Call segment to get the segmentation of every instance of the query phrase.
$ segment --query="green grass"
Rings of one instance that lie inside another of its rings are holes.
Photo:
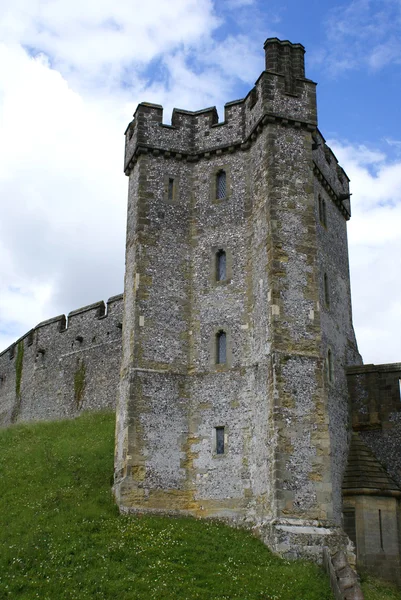
[[[401,600],[401,590],[392,584],[370,576],[362,575],[361,581],[362,589],[364,594],[365,600]]]
[[[0,598],[53,600],[92,599],[134,600],[138,599],[211,600],[235,599],[244,600],[327,600],[331,597],[327,577],[320,568],[310,563],[284,561],[273,555],[261,542],[245,531],[232,529],[220,523],[185,518],[177,519],[150,516],[134,517],[120,516],[113,502],[110,491],[113,462],[114,414],[83,415],[72,421],[13,426],[0,432]]]

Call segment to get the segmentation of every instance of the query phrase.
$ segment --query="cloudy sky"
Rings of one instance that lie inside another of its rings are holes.
[[[267,37],[276,36],[306,45],[307,76],[318,82],[319,127],[352,180],[353,217],[349,224],[349,236],[355,329],[365,362],[401,362],[401,130],[400,107],[401,71],[401,0],[355,0],[347,2],[312,0],[101,0],[2,0],[0,4],[0,351],[40,321],[123,291],[126,196],[127,180],[122,172],[124,139],[123,134],[138,101],[150,101],[164,105],[164,122],[169,122],[173,106],[195,110],[216,104],[221,116],[225,102],[245,96],[264,67],[263,44]]]

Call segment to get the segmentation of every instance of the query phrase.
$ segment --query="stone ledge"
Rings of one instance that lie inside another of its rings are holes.
[[[323,549],[326,545],[332,554],[349,546],[349,539],[341,528],[325,521],[319,521],[299,519],[275,519],[256,528],[259,535],[266,545],[272,549],[273,551],[287,559],[297,559],[302,558],[311,560],[321,565],[323,561]]]

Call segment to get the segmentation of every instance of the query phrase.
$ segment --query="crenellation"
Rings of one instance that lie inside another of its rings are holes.
[[[114,408],[116,401],[116,393],[121,353],[121,331],[123,298],[120,294],[109,299],[107,303],[108,310],[105,314],[105,305],[103,301],[71,311],[68,316],[68,322],[63,314],[40,323],[7,349],[0,354],[0,375],[4,376],[5,380],[1,390],[0,425],[4,426],[19,421],[73,417],[82,410],[98,410],[102,408]],[[77,405],[74,383],[74,374],[83,364],[88,382]],[[20,374],[17,373],[17,360],[21,361]],[[11,347],[14,351],[12,361],[9,358]],[[18,359],[18,354],[23,351],[22,358]]]
[[[315,167],[315,174],[319,179],[322,185],[326,190],[344,216],[349,219],[351,215],[349,183],[349,179],[339,164],[335,155],[327,145],[321,133],[317,130],[314,136],[313,159]],[[329,156],[329,162],[327,159]]]
[[[65,315],[59,315],[55,317],[44,321],[39,323],[35,328],[36,329],[43,328],[41,327],[46,327],[49,325],[56,324],[58,328],[59,331],[64,331],[67,327],[67,321]]]
[[[315,83],[305,79],[297,81],[297,94],[289,94],[285,89],[285,76],[281,73],[265,71],[258,79],[254,88],[245,99],[238,100],[225,104],[225,120],[219,123],[217,111],[215,107],[192,111],[174,108],[172,115],[172,125],[162,124],[163,108],[159,105],[141,103],[135,112],[134,119],[126,129],[125,173],[129,174],[139,155],[150,152],[193,162],[203,157],[209,158],[210,153],[231,152],[239,148],[246,150],[250,142],[254,140],[268,122],[281,121],[284,125],[293,124],[297,127],[305,127],[313,131],[316,126],[316,112]]]
[[[263,126],[262,122],[264,114],[264,102],[262,86],[259,78],[256,82],[254,87],[244,99],[245,109],[243,110],[244,126],[244,137],[248,138],[253,132],[260,133]],[[256,129],[259,125],[259,130]]]
[[[72,311],[68,314],[68,328],[73,323],[75,327],[75,323],[80,321],[82,316],[85,315],[84,319],[91,318],[101,318],[105,316],[106,312],[105,302],[101,301]],[[89,312],[91,314],[85,314]]]
[[[298,83],[298,94],[290,94],[285,91],[286,80],[284,75],[266,71],[260,78],[260,84],[263,96],[264,104],[264,113],[269,116],[278,117],[302,123],[313,131],[316,127],[317,123],[316,102],[316,84],[309,80],[300,80]]]

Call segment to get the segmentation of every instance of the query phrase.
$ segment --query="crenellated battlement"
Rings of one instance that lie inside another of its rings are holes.
[[[15,353],[11,350],[16,348],[20,342],[27,340],[27,345],[32,345],[34,339],[34,335],[41,329],[45,328],[49,331],[54,332],[65,333],[73,324],[75,328],[76,322],[82,322],[83,314],[85,322],[92,319],[101,319],[117,315],[120,320],[117,323],[117,327],[121,329],[122,321],[122,311],[123,293],[109,298],[106,303],[101,301],[73,310],[68,313],[67,317],[63,314],[41,322],[18,339],[12,344],[0,353],[0,360],[5,355],[11,353],[13,358]]]
[[[347,220],[351,217],[351,209],[349,185],[349,178],[343,169],[339,164],[335,155],[326,143],[325,139],[318,129],[313,135],[312,153],[314,164],[314,172],[315,176],[320,182],[322,186],[340,211]]]
[[[190,162],[209,157],[210,153],[221,152],[230,152],[247,149],[267,123],[278,121],[285,126],[308,127],[312,132],[317,126],[315,83],[304,77],[304,47],[300,44],[292,44],[287,41],[281,42],[274,37],[265,41],[266,68],[245,98],[227,103],[224,108],[224,120],[219,122],[216,106],[194,111],[173,108],[171,125],[163,124],[163,106],[149,103],[140,103],[135,111],[134,116],[126,131],[125,165],[124,170],[128,176],[139,155],[145,153],[161,154]]]
[[[355,431],[367,431],[387,429],[391,429],[401,425],[401,363],[379,365],[371,364],[354,366],[347,369],[347,376],[352,416],[352,426]],[[400,472],[400,483],[401,481],[401,470]]]
[[[106,303],[102,301],[70,311],[67,317],[63,314],[42,322],[21,337],[10,346],[0,353],[0,426],[21,420],[62,418],[73,416],[82,409],[97,410],[101,408],[114,407],[120,365],[123,295],[112,296]]]

